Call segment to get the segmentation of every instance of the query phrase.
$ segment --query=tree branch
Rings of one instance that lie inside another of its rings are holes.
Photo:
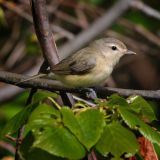
[[[45,58],[45,60],[47,60],[51,69],[53,68],[55,64],[59,62],[59,58],[58,57],[56,45],[54,41],[52,32],[50,28],[46,6],[46,1],[44,0],[31,0],[31,7],[32,11],[33,19],[34,24],[36,33],[37,36]]]
[[[17,84],[17,86],[21,87],[22,88],[35,88],[42,89],[50,91],[61,91],[73,93],[85,93],[89,91],[86,88],[82,89],[67,88],[58,82],[53,80],[43,79],[34,79],[32,80],[31,80]],[[103,98],[110,95],[114,93],[118,93],[118,94],[123,96],[138,95],[145,97],[143,98],[152,99],[160,99],[160,90],[140,90],[126,89],[107,87],[98,87],[94,88],[99,97]],[[30,77],[18,74],[2,71],[0,71],[0,81],[10,84],[16,85],[14,84]]]
[[[15,148],[10,144],[6,142],[1,140],[0,143],[0,148],[2,148],[12,153],[13,155],[15,152]]]

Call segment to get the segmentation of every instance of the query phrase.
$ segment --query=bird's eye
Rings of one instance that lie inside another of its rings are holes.
[[[116,46],[112,46],[112,50],[115,50],[113,51],[117,50],[117,47]]]

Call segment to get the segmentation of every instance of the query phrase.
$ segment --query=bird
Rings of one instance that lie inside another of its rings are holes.
[[[105,81],[111,74],[114,68],[119,61],[122,56],[129,54],[136,54],[136,53],[132,51],[127,49],[126,45],[121,41],[117,39],[112,37],[107,37],[109,38],[102,38],[94,41],[84,48],[78,51],[64,59],[54,66],[53,68],[48,75],[51,79],[55,79],[61,82],[65,87],[74,88],[90,87],[94,87],[101,84],[105,82]],[[45,74],[39,74],[41,75],[37,75],[23,81],[25,81],[30,80],[39,77],[43,77],[47,75]]]

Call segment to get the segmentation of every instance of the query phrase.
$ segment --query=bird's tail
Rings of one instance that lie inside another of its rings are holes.
[[[15,83],[16,85],[21,83],[24,82],[34,79],[43,77],[47,76],[47,74],[41,73],[36,75],[35,75],[28,78],[20,81],[20,82]]]

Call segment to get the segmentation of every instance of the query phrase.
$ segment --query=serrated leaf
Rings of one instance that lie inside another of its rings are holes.
[[[81,134],[81,139],[83,142],[84,145],[85,143],[88,149],[89,149],[97,142],[100,137],[102,132],[105,125],[105,121],[103,113],[96,109],[88,109],[76,115],[76,118],[80,126],[80,128],[83,134],[83,137]]]
[[[118,108],[120,114],[122,117],[122,118],[124,121],[130,128],[138,130],[141,134],[153,143],[157,143],[156,144],[160,145],[160,134],[148,125],[143,122],[140,118],[128,110],[128,109],[121,107]]]
[[[113,122],[110,124],[105,126],[103,134],[102,133],[101,137],[96,146],[96,149],[104,156],[105,156],[109,153],[111,153],[115,158],[119,158],[120,160],[120,156],[123,154],[128,153],[132,155],[134,155],[138,150],[139,146],[135,136],[131,131],[124,127],[118,122]]]
[[[61,111],[63,119],[63,122],[66,127],[70,129],[70,130],[79,140],[88,150],[97,143],[98,139],[99,139],[104,127],[105,123],[104,116],[99,110],[90,108],[85,110],[86,111],[81,111],[81,112],[75,115],[73,113],[70,109],[66,108],[62,108]]]
[[[6,136],[4,135],[11,135],[15,133],[17,133],[18,129],[26,123],[31,113],[38,105],[39,104],[36,103],[32,104],[28,106],[18,113],[12,118],[11,118],[4,128],[1,133],[3,138],[4,137]]]
[[[54,126],[53,124],[52,128],[50,127],[46,127],[42,129],[44,130],[39,130],[39,134],[38,132],[36,132],[35,139],[33,146],[35,148],[39,148],[55,156],[56,156],[69,159],[82,159],[85,155],[86,152],[84,148],[75,137],[73,134],[68,131],[68,129],[67,129],[62,126]]]
[[[83,157],[84,157],[86,151],[82,144],[78,141],[74,135],[64,126],[61,118],[60,111],[46,104],[40,104],[32,113],[30,117],[26,126],[28,134],[30,130],[31,131],[32,131],[34,138],[33,146],[30,148],[34,149],[37,148],[47,152],[53,156],[56,156],[69,159],[79,159]]]
[[[146,100],[139,96],[131,96],[133,97],[129,97],[128,100],[130,104],[130,108],[135,112],[140,115],[145,122],[150,122],[154,120],[156,120],[156,118],[153,110],[151,106]]]
[[[34,110],[30,116],[27,124],[25,128],[25,134],[27,134],[30,130],[35,131],[36,131],[37,128],[42,128],[47,125],[48,126],[53,126],[51,125],[58,123],[56,122],[60,120],[60,114],[59,110],[56,109],[51,106],[44,103],[40,104],[39,104],[35,110]]]

